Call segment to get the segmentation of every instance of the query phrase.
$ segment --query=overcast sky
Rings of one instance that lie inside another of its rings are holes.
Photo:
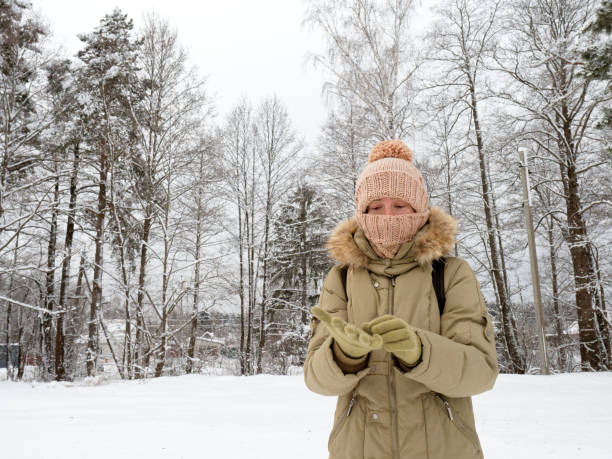
[[[302,0],[209,0],[197,1],[175,0],[98,0],[90,2],[79,0],[31,0],[35,10],[45,17],[57,42],[62,43],[68,53],[74,55],[82,46],[76,34],[91,32],[103,16],[117,7],[134,19],[136,29],[141,26],[143,12],[154,11],[176,28],[182,45],[188,50],[193,63],[197,65],[202,75],[208,75],[209,88],[214,95],[219,116],[223,117],[238,101],[243,93],[255,105],[264,97],[276,93],[286,106],[296,129],[312,144],[315,140],[326,113],[321,93],[323,78],[321,73],[305,65],[305,52],[323,49],[321,37],[301,26],[305,5]]]

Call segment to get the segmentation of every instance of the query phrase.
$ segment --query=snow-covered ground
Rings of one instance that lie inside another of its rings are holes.
[[[305,389],[302,375],[240,377],[191,375],[138,381],[116,381],[96,386],[72,384],[0,382],[0,457],[14,459],[110,459],[206,458],[211,459],[256,458],[277,459],[322,459],[327,457],[327,437],[331,424],[335,398],[316,395]],[[595,459],[612,459],[612,372],[594,374],[574,374],[547,376],[500,375],[494,390],[473,398],[478,428],[486,458],[495,459],[514,458]]]

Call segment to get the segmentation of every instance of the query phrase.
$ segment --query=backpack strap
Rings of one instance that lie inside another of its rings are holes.
[[[348,295],[346,285],[348,269],[348,265],[346,264],[342,266],[340,270],[343,285],[344,287],[345,295],[348,299]]]
[[[441,258],[433,261],[432,266],[432,281],[436,295],[440,312],[440,316],[443,314],[445,305],[444,277],[445,258]]]

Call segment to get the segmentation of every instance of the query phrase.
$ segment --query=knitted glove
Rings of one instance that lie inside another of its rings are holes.
[[[363,324],[362,329],[368,333],[379,335],[383,338],[383,347],[386,351],[391,353],[408,365],[412,365],[420,359],[422,350],[421,341],[413,327],[401,319],[391,315],[384,315]]]
[[[352,324],[348,323],[339,317],[331,315],[320,307],[316,306],[311,309],[312,314],[320,320],[327,328],[342,351],[348,356],[354,358],[358,358],[367,354],[374,349],[379,349],[383,346],[383,341],[381,337],[377,335],[373,336]]]

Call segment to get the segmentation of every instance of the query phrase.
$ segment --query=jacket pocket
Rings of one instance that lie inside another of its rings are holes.
[[[355,388],[351,393],[351,397],[347,406],[340,418],[336,421],[329,436],[328,443],[328,450],[331,452],[333,445],[335,441],[338,437],[347,423],[354,409],[357,402],[358,394]]]
[[[383,409],[376,409],[366,404],[365,420],[364,425],[363,454],[365,459],[388,458],[393,457],[393,436],[391,432],[392,425],[391,418],[391,411]]]
[[[457,411],[453,409],[449,401],[441,394],[432,391],[431,393],[436,399],[436,404],[442,411],[443,416],[453,425],[462,436],[470,442],[473,448],[475,457],[483,457],[480,443],[476,433],[459,415]]]

